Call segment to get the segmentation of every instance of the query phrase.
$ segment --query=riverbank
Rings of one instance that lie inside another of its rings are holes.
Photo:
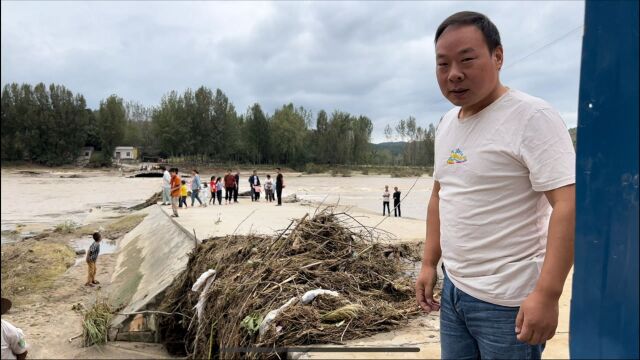
[[[38,234],[35,238],[2,245],[2,295],[11,298],[14,304],[10,312],[2,317],[23,330],[27,338],[30,358],[128,358],[137,359],[170,357],[160,344],[124,343],[114,343],[103,346],[82,347],[82,338],[77,336],[82,333],[82,314],[76,309],[90,307],[96,300],[104,297],[111,284],[111,278],[116,264],[115,241],[135,227],[144,217],[144,211],[119,216],[116,220],[94,222],[71,230],[67,233],[45,232]],[[87,249],[92,242],[91,234],[100,228],[103,235],[96,278],[101,283],[95,287],[85,287],[87,272],[84,254],[76,254],[76,250]]]

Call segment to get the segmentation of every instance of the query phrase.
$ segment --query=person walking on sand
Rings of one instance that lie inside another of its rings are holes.
[[[236,189],[235,178],[235,176],[231,174],[231,170],[229,169],[224,178],[225,196],[225,204],[231,204],[233,201],[234,190]]]
[[[87,281],[85,285],[93,287],[94,285],[100,283],[95,279],[96,271],[96,264],[100,249],[101,234],[98,232],[94,232],[92,238],[93,236],[94,241],[89,248],[88,252],[87,250],[86,260],[88,267],[88,276]]]
[[[466,11],[453,14],[442,22],[435,33],[436,78],[442,94],[455,106],[441,118],[435,134],[434,183],[427,211],[427,230],[421,269],[416,281],[416,301],[425,312],[440,311],[441,355],[443,359],[481,358],[540,359],[546,342],[554,336],[558,324],[559,302],[567,276],[573,263],[575,216],[575,152],[569,133],[559,113],[548,102],[500,84],[500,71],[503,65],[503,50],[498,29],[484,14]],[[437,280],[436,267],[441,259],[444,277],[441,300],[435,301],[433,288]]]
[[[178,206],[180,194],[181,179],[178,175],[178,168],[172,168],[170,172],[171,174],[171,202],[173,214],[172,213],[171,217],[178,217]]]
[[[257,170],[253,170],[253,174],[249,178],[250,189],[251,195],[251,200],[254,201],[258,201],[260,196],[260,193],[259,188],[261,185],[260,180],[257,174]]]
[[[239,191],[240,175],[239,171],[236,171],[234,179],[235,179],[235,189],[233,195],[234,199],[234,203],[238,203],[238,195]]]
[[[400,206],[401,200],[401,193],[398,189],[398,187],[394,187],[393,199],[394,203],[394,216],[397,217],[401,217],[401,210]]]
[[[270,174],[267,174],[264,186],[266,201],[271,202],[274,200],[273,187],[273,181]]]
[[[171,176],[169,172],[166,168],[165,166],[160,166],[160,169],[163,170],[162,187],[162,205],[169,205],[170,203],[170,186]]]
[[[191,206],[193,207],[195,203],[196,198],[201,206],[203,206],[203,202],[201,200],[199,195],[201,186],[202,185],[199,173],[196,169],[192,169],[191,191]]]
[[[185,180],[181,180],[180,195],[179,204],[179,208],[182,208],[183,203],[186,210],[187,207],[187,203],[186,201],[188,194],[188,189]]]
[[[216,193],[217,201],[218,199],[218,204],[221,205],[222,197],[223,186],[221,177],[217,177],[215,184]]]
[[[385,185],[385,188],[382,196],[383,198],[383,216],[385,216],[385,210],[386,208],[387,216],[390,216],[390,194],[388,185]]]
[[[276,188],[277,202],[278,202],[276,206],[281,206],[282,204],[282,190],[283,190],[285,186],[284,182],[283,175],[280,168],[276,168],[277,173],[276,180]]]
[[[28,346],[23,331],[4,319],[1,319],[1,359],[14,359],[23,360],[27,358]],[[3,316],[10,310],[12,303],[8,298],[1,297],[1,315]]]

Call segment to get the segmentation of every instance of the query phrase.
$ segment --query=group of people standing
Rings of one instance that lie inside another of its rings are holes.
[[[274,191],[277,196],[277,206],[282,206],[282,191],[285,186],[284,183],[284,179],[282,174],[280,168],[276,168],[277,172],[275,184],[270,174],[266,174],[266,179],[264,183],[264,191],[267,202],[272,202],[275,200]],[[251,202],[258,201],[263,190],[262,184],[256,170],[254,170],[253,173],[248,180],[250,188]]]
[[[209,183],[202,181],[198,170],[193,168],[189,184],[178,175],[178,168],[172,168],[168,170],[162,165],[163,174],[162,187],[162,205],[172,205],[173,217],[178,217],[178,208],[187,207],[187,198],[191,197],[191,207],[195,206],[195,200],[199,203],[201,207],[205,207],[209,204],[214,205],[218,200],[218,205],[222,205],[222,193],[225,189],[225,205],[238,203],[238,198],[240,179],[240,171],[233,172],[229,168],[223,177],[211,176]],[[274,192],[277,197],[277,206],[282,206],[282,191],[285,186],[284,179],[280,168],[276,168],[277,174],[274,184],[270,174],[266,175],[264,186],[265,197],[268,202],[275,201]],[[262,185],[255,169],[249,178],[251,201],[259,201],[262,190]]]
[[[389,217],[391,212],[390,209],[390,200],[391,194],[389,191],[389,186],[385,184],[385,189],[383,193],[383,217],[385,214]],[[394,217],[401,217],[401,209],[400,205],[401,199],[400,200],[401,193],[398,188],[399,187],[394,187],[393,199],[394,205]]]

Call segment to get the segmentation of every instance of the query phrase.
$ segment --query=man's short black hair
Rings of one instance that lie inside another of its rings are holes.
[[[99,241],[101,238],[101,234],[98,232],[94,232],[93,234],[93,238],[95,241]]]
[[[279,171],[282,169],[278,167],[276,169]]]
[[[468,11],[463,11],[454,14],[445,19],[439,26],[436,32],[434,43],[436,43],[444,31],[450,26],[458,26],[471,25],[476,27],[482,32],[490,52],[491,54],[498,46],[502,46],[499,31],[493,22],[486,16],[480,13]]]

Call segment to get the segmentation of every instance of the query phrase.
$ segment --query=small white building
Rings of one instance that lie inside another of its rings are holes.
[[[89,161],[94,150],[94,147],[92,146],[88,146],[90,147],[83,147],[81,150],[78,160],[84,160]]]
[[[114,151],[113,158],[117,160],[136,160],[138,157],[138,150],[136,147],[130,146],[117,146]]]

